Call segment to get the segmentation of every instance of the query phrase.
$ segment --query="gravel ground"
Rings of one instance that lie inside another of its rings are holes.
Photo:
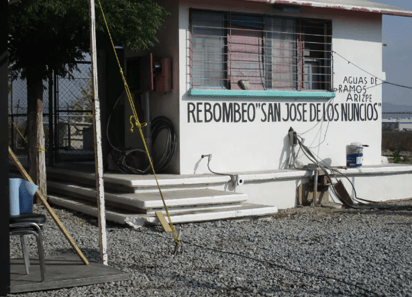
[[[28,293],[14,296],[209,296],[412,296],[411,212],[405,211],[353,210],[305,207],[281,211],[269,220],[223,221],[178,225],[183,242],[180,251],[174,256],[174,243],[172,237],[163,233],[159,226],[135,230],[124,226],[108,223],[108,243],[109,265],[133,274],[132,280],[43,292]],[[99,260],[97,220],[91,217],[56,208],[57,214],[89,260],[95,261]],[[56,255],[62,253],[72,253],[72,250],[53,222],[49,218],[45,231],[45,245],[46,255]],[[11,245],[12,257],[21,257],[20,245],[14,236]],[[412,205],[412,201],[402,201],[394,203]],[[35,251],[35,244],[32,240],[30,250]],[[38,206],[37,212],[44,211]]]

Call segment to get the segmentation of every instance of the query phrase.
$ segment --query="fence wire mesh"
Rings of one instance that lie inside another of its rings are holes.
[[[72,72],[73,76],[69,78],[65,78],[54,76],[52,85],[50,90],[49,81],[44,81],[43,104],[43,117],[45,137],[47,163],[52,159],[57,161],[85,160],[93,160],[94,156],[93,150],[92,107],[91,66],[89,62],[83,62],[78,64],[78,70]],[[26,80],[19,77],[13,80],[10,76],[9,81],[9,108],[8,112],[9,116],[9,145],[16,152],[20,158],[26,158],[28,151],[28,143],[23,139],[28,137],[27,116],[28,110],[27,87]]]

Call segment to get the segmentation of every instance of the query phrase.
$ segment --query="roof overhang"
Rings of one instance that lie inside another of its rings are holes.
[[[263,3],[285,5],[292,6],[300,6],[322,8],[335,9],[353,11],[361,12],[376,13],[386,15],[402,16],[407,17],[412,17],[412,10],[408,10],[385,4],[384,4],[369,0],[245,0],[247,1],[258,2]]]

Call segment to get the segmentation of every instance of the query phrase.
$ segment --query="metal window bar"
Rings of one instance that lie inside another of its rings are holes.
[[[319,34],[315,34],[299,33],[300,32],[293,33],[285,31],[277,31],[267,30],[249,29],[242,29],[242,31],[248,32],[246,31],[254,32],[258,31],[266,33],[286,34],[295,35],[315,36],[320,37],[332,37],[332,35]],[[203,26],[199,26],[193,25],[192,28],[212,29],[225,29],[225,27],[221,27]],[[317,27],[322,29],[324,28],[322,27]],[[198,34],[201,35],[203,34]]]
[[[329,50],[311,50],[314,52],[324,52],[331,53],[331,51]],[[222,45],[215,44],[210,44],[209,42],[208,46],[211,47],[215,47],[220,48],[221,46]],[[261,47],[264,49],[280,49],[282,48],[272,47]],[[242,45],[248,45],[250,44],[244,43],[236,43],[232,42],[231,44]],[[285,51],[295,51],[295,49],[287,50],[289,49],[282,49]],[[194,52],[192,48],[191,47],[187,48],[192,52]],[[191,43],[191,45],[200,45],[197,43]],[[225,47],[227,47],[227,45],[223,45]]]
[[[223,20],[226,21],[231,20],[241,22],[246,22],[250,24],[257,24],[256,27],[261,26],[264,24],[262,21],[254,21],[252,20],[258,18],[256,17],[263,17],[261,16],[262,15],[242,14],[244,15],[243,19],[241,13],[231,13],[231,16],[228,17]],[[222,13],[217,11],[213,12],[212,12],[208,10],[199,10],[195,9],[194,11],[198,12],[211,13]],[[323,26],[316,26],[306,25],[306,27],[311,28],[323,28]],[[311,19],[312,22],[318,22],[322,24],[326,21],[320,20],[315,20]],[[279,18],[288,19],[287,17],[283,17],[273,16],[273,18]],[[237,16],[240,19],[236,19]],[[268,17],[266,16],[262,16],[264,17]]]
[[[240,15],[233,13],[228,13],[197,11],[191,11],[191,27],[189,45],[189,58],[191,86],[208,87],[221,87],[231,89],[240,89],[242,81],[246,81],[252,89],[261,90],[283,88],[286,82],[291,90],[331,90],[332,78],[333,57],[331,53],[332,44],[330,23],[319,20],[320,26],[311,26],[312,20],[285,18],[280,18],[252,15]],[[260,80],[260,86],[255,80]]]
[[[205,38],[209,38],[213,39],[220,38],[226,39],[228,37],[222,36],[211,36],[204,34],[194,34],[193,33],[192,38],[195,39],[198,37]],[[332,45],[332,43],[318,42],[313,42],[305,41],[305,43],[310,44],[318,44],[322,45],[324,44],[328,45]],[[309,36],[306,34],[292,34],[294,35],[305,36]],[[297,43],[300,41],[289,41],[292,43]],[[260,31],[263,33],[269,33],[271,32]],[[242,31],[246,32],[248,30],[243,30],[242,28],[241,32]],[[241,29],[235,29],[237,30],[241,31],[239,30]],[[249,32],[254,32],[250,30]],[[237,43],[232,43],[235,44]],[[245,44],[248,45],[250,44]]]
[[[208,69],[203,70],[201,69],[197,70],[197,69],[193,71],[196,72],[223,72],[223,70],[219,71],[207,70]],[[329,74],[321,73],[312,72],[312,75],[325,76],[330,76],[333,74]],[[232,70],[248,70],[248,68],[232,68]],[[300,74],[298,73],[300,72],[291,72],[291,74],[296,75]],[[189,73],[186,75],[190,75]]]
[[[213,61],[209,60],[196,60],[196,62],[204,62],[210,64],[226,64],[226,62]],[[254,60],[239,60],[233,59],[232,62],[241,62],[247,64],[247,63],[252,64],[253,64],[257,62]],[[273,63],[270,65],[283,66],[295,66],[299,65],[298,63],[282,64],[277,63]],[[320,68],[331,68],[331,66],[317,66]],[[220,71],[218,70],[209,70],[214,72],[216,71]],[[192,70],[195,70],[193,67]],[[196,69],[198,69],[197,67]],[[232,69],[234,69],[233,67]]]

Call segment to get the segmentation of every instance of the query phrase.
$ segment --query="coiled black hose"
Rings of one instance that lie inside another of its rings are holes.
[[[155,171],[160,173],[165,169],[170,162],[175,152],[177,142],[174,127],[170,120],[163,116],[155,118],[151,123],[152,135],[152,143],[154,147],[157,138],[162,130],[166,130],[166,140],[161,157],[154,159],[151,155]],[[109,144],[112,148],[111,155],[118,168],[122,173],[133,174],[147,174],[151,173],[151,167],[149,163],[145,169],[138,169],[140,159],[143,159],[137,156],[142,153],[148,161],[145,149],[127,149],[115,147],[110,140],[109,133],[109,129],[112,112],[108,118],[106,133],[106,136]],[[122,96],[121,94],[117,100],[113,108],[113,111]]]

